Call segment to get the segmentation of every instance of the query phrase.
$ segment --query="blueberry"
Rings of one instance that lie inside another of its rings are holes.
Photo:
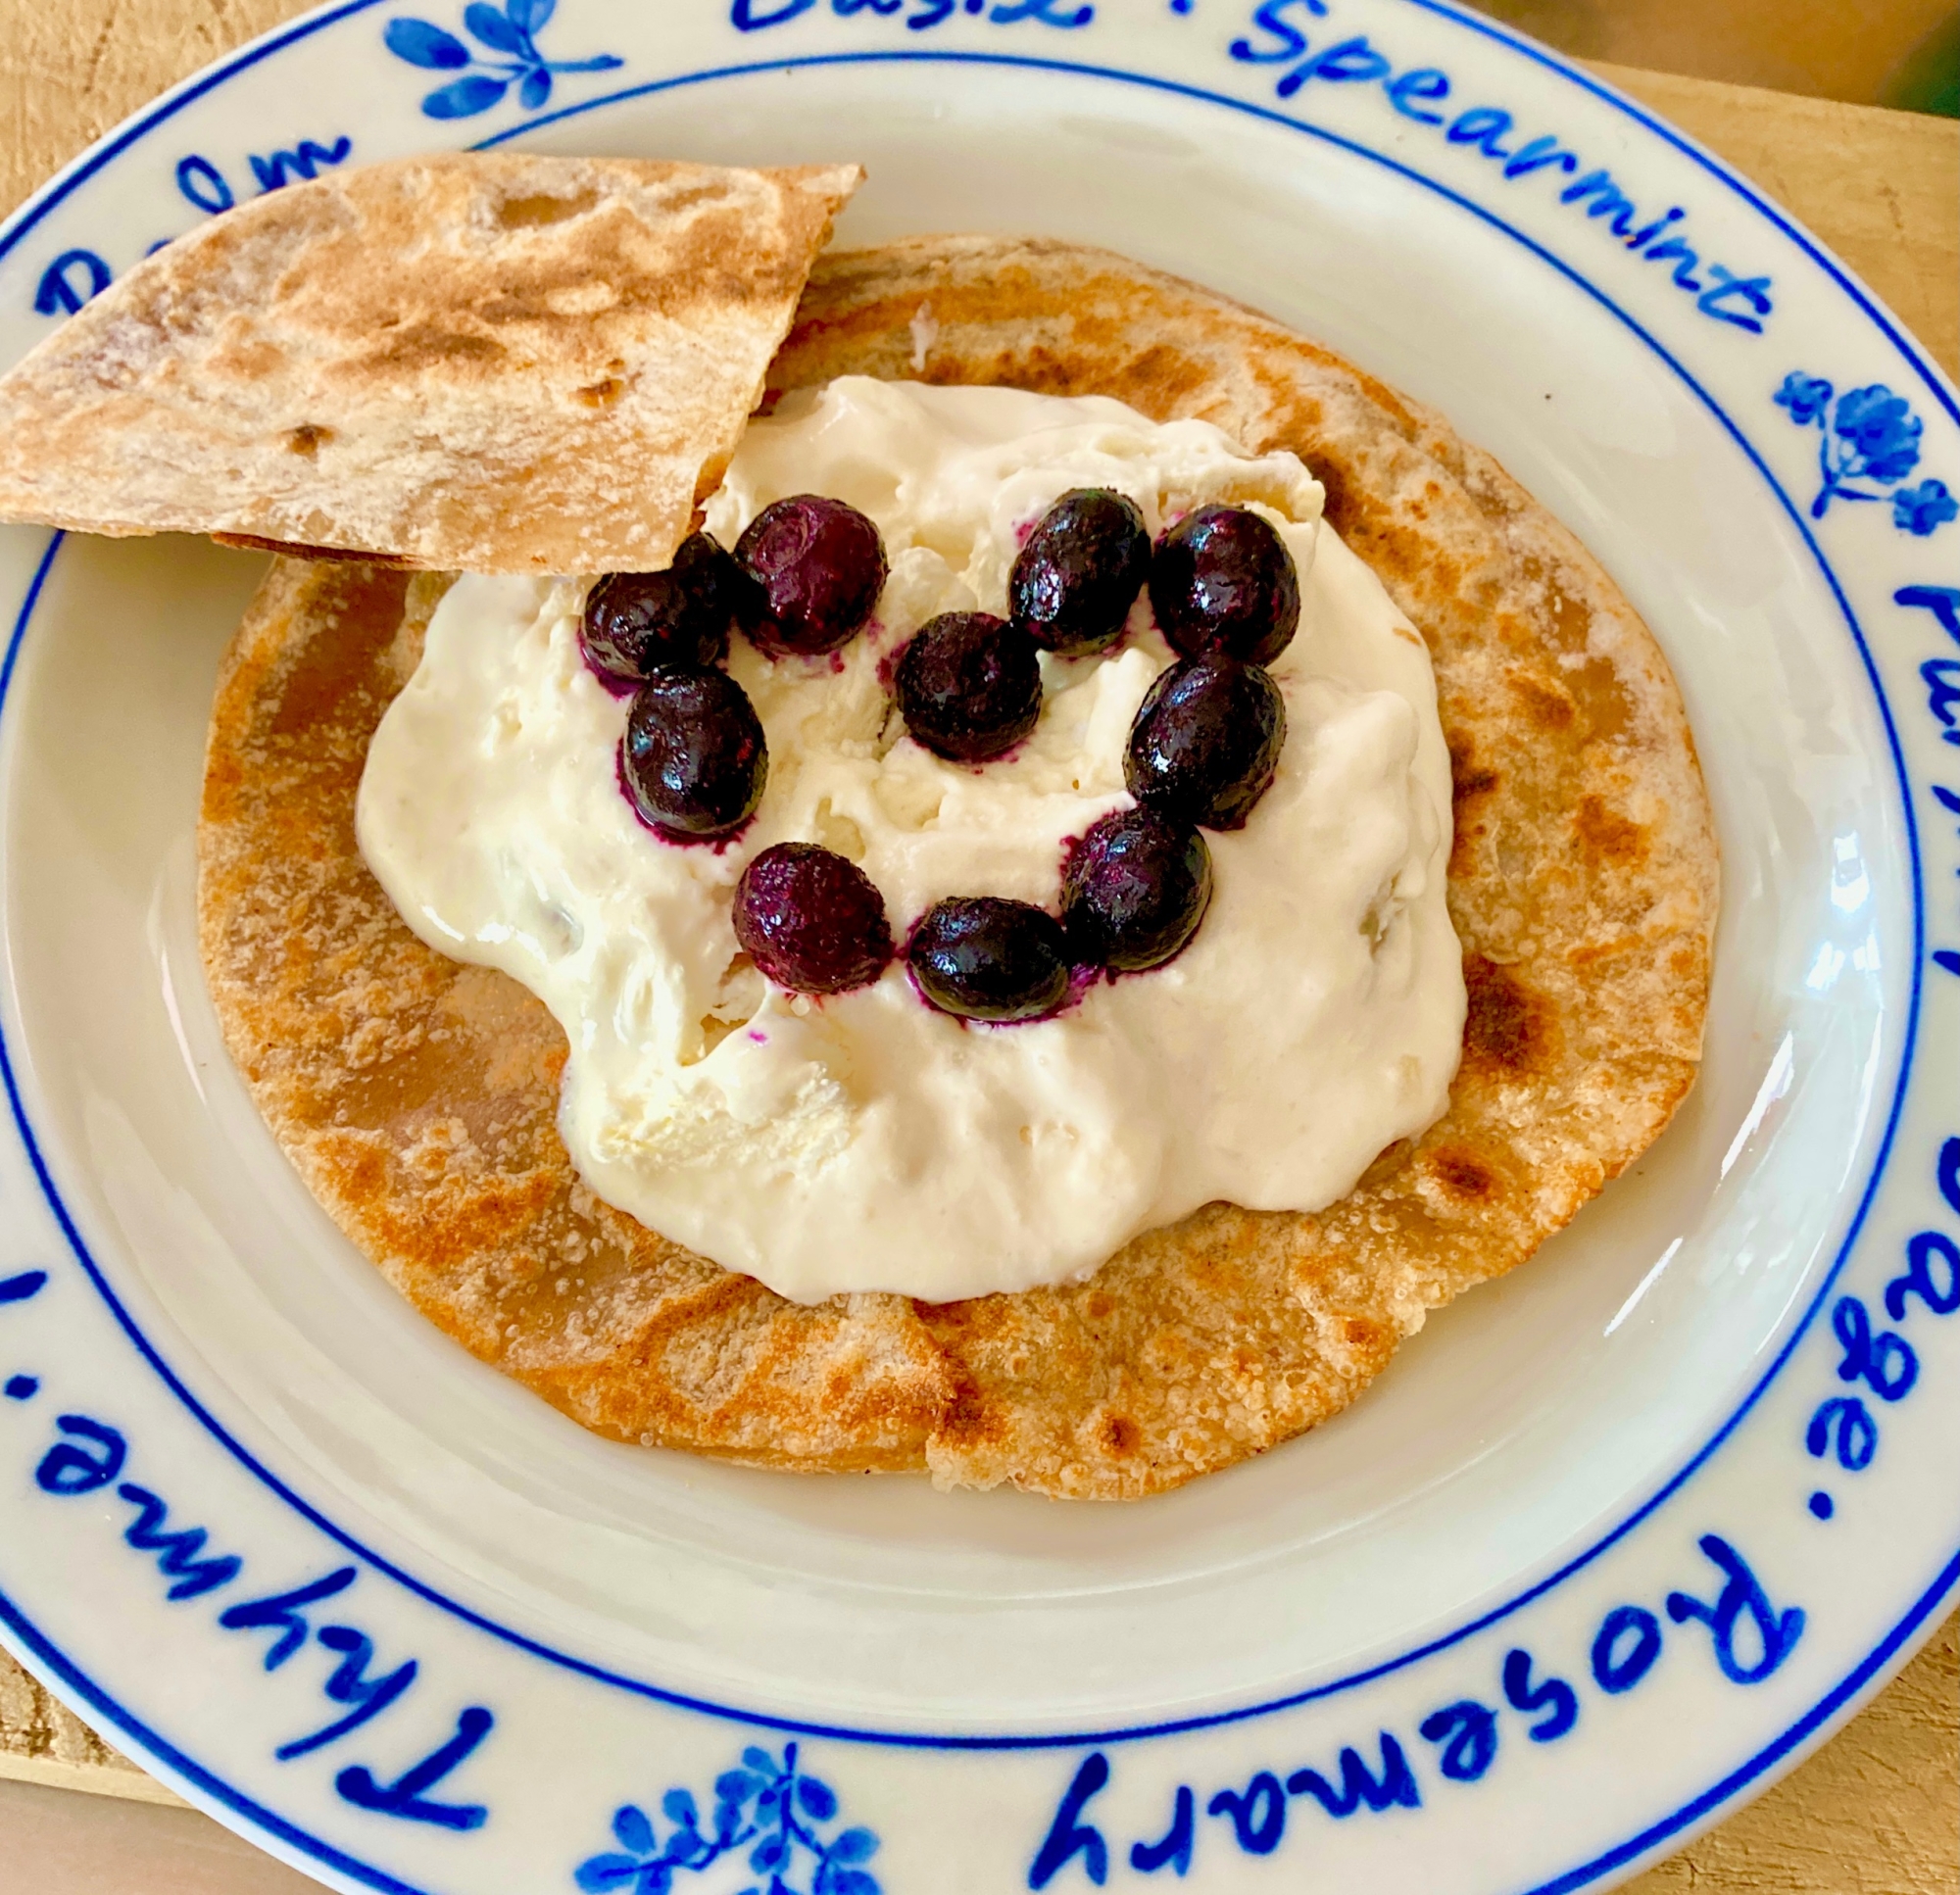
[[[1125,760],[1125,783],[1138,801],[1168,819],[1218,829],[1239,829],[1274,778],[1286,734],[1285,705],[1278,688],[1264,670],[1220,653],[1172,664],[1153,684],[1133,723]]]
[[[1148,574],[1152,550],[1141,510],[1126,496],[1104,489],[1076,489],[1062,495],[1042,516],[1018,554],[1009,577],[1008,598],[1012,620],[1043,648],[1063,656],[1084,656],[1102,649],[1118,635]]]
[[[1035,729],[1042,704],[1042,682],[1036,646],[1020,630],[988,613],[942,613],[919,628],[901,654],[894,679],[896,701],[908,733],[929,752],[954,761],[978,762],[1001,754]]]
[[[1260,515],[1244,509],[1213,505],[1197,509],[1158,538],[1150,575],[1150,593],[1154,619],[1171,645],[1189,657],[1219,651],[1251,663],[1269,664],[1286,649],[1297,629],[1299,611],[1298,578],[1292,557],[1276,529]]]
[[[1024,902],[995,897],[940,900],[917,924],[907,948],[908,970],[921,996],[936,1009],[964,1018],[998,1022],[1024,1021],[1054,1013],[1067,997],[1070,984],[1069,950],[1060,924],[1048,912]]]
[[[874,982],[893,956],[893,939],[882,899],[872,882],[846,857],[811,844],[782,843],[760,852],[747,865],[734,891],[733,925],[737,941],[769,980],[792,991],[827,996]]]
[[[1212,895],[1210,850],[1197,830],[1141,807],[1111,812],[1093,825],[1071,853],[1063,875],[1062,919],[1073,960],[1137,972],[1161,964],[1177,954],[1195,935]]]
[[[837,650],[860,629],[872,612],[887,576],[887,562],[877,529],[865,515],[841,501],[800,494],[766,506],[740,535],[733,556],[745,578],[741,606],[743,629],[765,653],[816,655]]]
[[[738,829],[758,807],[767,776],[767,753],[761,724],[741,686],[718,669],[670,667],[658,670],[639,688],[630,707],[619,758],[621,786],[643,820],[671,840],[683,842],[719,839]]]
[[[616,696],[632,691],[655,669],[662,665],[709,666],[726,656],[740,577],[731,558],[710,536],[695,532],[681,543],[668,569],[658,572],[606,574],[598,580],[587,596],[578,639],[587,664]]]

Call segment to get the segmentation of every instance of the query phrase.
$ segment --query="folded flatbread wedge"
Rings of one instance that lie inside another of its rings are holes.
[[[856,165],[760,171],[614,159],[446,154],[391,161],[282,189],[214,219],[136,267],[0,379],[0,516],[120,536],[182,529],[239,541],[378,557],[398,565],[503,572],[662,568],[692,525],[697,500],[717,485],[834,216],[863,177]]]
[[[1694,1080],[1708,991],[1718,865],[1709,809],[1678,690],[1640,618],[1571,534],[1439,418],[1298,335],[1226,300],[1096,250],[1055,243],[951,237],[819,259],[769,383],[776,390],[857,373],[1113,395],[1153,417],[1204,416],[1255,452],[1293,448],[1328,487],[1328,516],[1425,635],[1435,665],[1456,797],[1449,906],[1465,951],[1470,1005],[1463,1063],[1442,1121],[1382,1156],[1349,1196],[1316,1215],[1257,1214],[1221,1204],[1132,1242],[1088,1282],[937,1306],[870,1293],[802,1307],[684,1251],[597,1200],[574,1174],[554,1123],[564,1038],[542,1004],[503,974],[447,961],[409,933],[365,866],[355,841],[355,798],[369,734],[413,669],[441,580],[357,566],[278,562],[227,654],[215,705],[200,833],[202,941],[210,986],[231,1049],[270,1126],[322,1205],[415,1305],[468,1348],[599,1433],[787,1470],[929,1469],[940,1483],[1113,1499],[1160,1491],[1287,1440],[1351,1402],[1434,1307],[1521,1262],[1656,1137]]]

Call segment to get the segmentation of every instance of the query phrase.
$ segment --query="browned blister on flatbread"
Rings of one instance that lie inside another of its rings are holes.
[[[606,1433],[790,1469],[928,1467],[939,1482],[1105,1499],[1150,1494],[1271,1447],[1344,1408],[1437,1305],[1523,1260],[1655,1138],[1691,1084],[1699,1055],[1716,905],[1716,851],[1705,795],[1678,694],[1654,642],[1592,559],[1493,462],[1427,412],[1264,317],[1103,253],[1052,243],[956,237],[820,260],[770,381],[778,389],[855,372],[1118,396],[1152,417],[1204,416],[1256,452],[1293,448],[1328,485],[1329,516],[1424,634],[1434,657],[1457,798],[1449,906],[1463,946],[1470,1002],[1464,1061],[1443,1120],[1383,1156],[1348,1197],[1310,1217],[1214,1206],[1133,1242],[1086,1283],[934,1306],[868,1294],[803,1308],[689,1255],[594,1200],[574,1176],[553,1121],[564,1041],[541,1003],[502,975],[446,961],[409,934],[361,861],[352,812],[368,736],[413,665],[437,583],[361,567],[277,565],[232,647],[215,711],[201,838],[204,954],[226,1038],[271,1127],[323,1205],[427,1316],[581,1422]]]
[[[202,532],[248,544],[368,555],[405,566],[495,572],[564,572],[663,567],[726,464],[833,217],[863,175],[857,166],[765,170],[511,153],[416,157],[370,166],[272,192],[215,219],[145,261],[76,315],[0,381],[0,515],[100,533]]]

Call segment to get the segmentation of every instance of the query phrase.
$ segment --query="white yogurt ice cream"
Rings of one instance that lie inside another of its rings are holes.
[[[663,844],[638,823],[613,774],[626,709],[583,665],[577,638],[582,583],[464,576],[437,608],[418,669],[376,730],[360,791],[359,833],[364,854],[411,928],[445,954],[504,969],[545,1000],[570,1040],[559,1123],[577,1170],[600,1195],[662,1234],[800,1301],[875,1288],[940,1301],[1081,1277],[1135,1235],[1219,1198],[1257,1208],[1314,1210],[1347,1192],[1379,1151],[1439,1116],[1458,1059],[1465,1005],[1458,946],[1445,906],[1450,778],[1426,649],[1374,577],[1320,519],[1321,490],[1292,454],[1250,457],[1205,422],[1152,423],[1115,401],[851,379],[794,397],[750,426],[707,519],[724,546],[771,500],[809,491],[850,501],[878,524],[892,568],[871,628],[833,658],[768,660],[738,638],[728,663],[767,733],[770,779],[755,823],[723,850]],[[923,1004],[898,965],[870,987],[819,1001],[772,989],[736,949],[731,892],[747,860],[776,841],[815,841],[856,860],[883,895],[898,939],[935,899],[983,893],[1054,905],[1063,842],[1126,802],[1122,759],[1132,716],[1170,655],[1141,601],[1120,648],[1090,659],[1044,659],[1046,700],[1037,732],[1008,757],[976,769],[929,755],[888,714],[889,658],[923,620],[946,609],[1004,611],[1006,576],[1025,529],[1060,493],[1077,486],[1113,487],[1135,500],[1152,531],[1207,501],[1256,506],[1282,532],[1301,572],[1301,629],[1271,670],[1285,697],[1289,728],[1277,778],[1242,831],[1209,835],[1216,894],[1194,942],[1164,968],[1097,985],[1061,1016],[1014,1027],[969,1027]]]

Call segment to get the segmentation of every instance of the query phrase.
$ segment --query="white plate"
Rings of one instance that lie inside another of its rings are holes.
[[[1791,1763],[1901,1662],[1960,1575],[1960,1101],[1953,1057],[1960,1013],[1960,407],[1951,388],[1842,268],[1742,182],[1630,103],[1521,40],[1421,0],[352,0],[246,49],[108,138],[0,236],[0,360],[18,356],[73,302],[209,211],[307,170],[462,141],[760,162],[860,157],[872,170],[843,240],[934,228],[1042,231],[1102,242],[1251,301],[1444,410],[1582,534],[1647,616],[1681,676],[1720,818],[1726,893],[1705,1075],[1667,1138],[1526,1270],[1441,1314],[1349,1415],[1252,1464],[1128,1509],[753,1474],[591,1438],[439,1337],[344,1243],[285,1167],[220,1046],[193,946],[191,836],[213,668],[260,564],[199,544],[0,538],[0,589],[18,619],[0,679],[0,841],[8,1124],[0,1142],[0,1620],[24,1661],[173,1786],[291,1861],[347,1889],[936,1895],[1026,1889],[1332,1887],[1499,1895],[1610,1881]],[[717,1783],[749,1840],[718,1848]]]

